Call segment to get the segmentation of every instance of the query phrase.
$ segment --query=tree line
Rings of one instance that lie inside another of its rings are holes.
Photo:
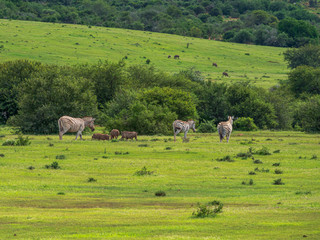
[[[148,65],[138,65],[126,66],[124,59],[116,63],[106,61],[91,65],[87,64],[82,65],[66,66],[49,65],[27,60],[8,61],[0,64],[0,123],[18,126],[24,133],[41,134],[49,134],[58,132],[57,120],[64,115],[76,117],[92,116],[97,118],[96,123],[105,126],[108,131],[115,127],[121,130],[133,130],[143,134],[168,134],[172,132],[172,122],[177,119],[185,120],[194,118],[201,132],[214,132],[218,122],[226,120],[228,115],[232,115],[238,118],[235,122],[235,127],[242,130],[269,129],[293,129],[314,132],[320,131],[320,47],[308,45],[297,49],[289,49],[284,54],[285,58],[292,69],[288,75],[288,79],[269,89],[265,89],[252,85],[247,82],[238,82],[230,85],[208,81],[195,69],[187,69],[175,74],[168,74]]]
[[[299,4],[299,0],[282,1],[262,0],[192,0],[188,1],[176,0],[167,1],[163,0],[55,0],[51,1],[45,0],[17,0],[13,1],[5,0],[0,0],[0,18],[38,21],[58,23],[67,23],[122,28],[158,32],[241,43],[247,43],[261,45],[285,47],[298,47],[310,43],[316,43],[319,37],[320,21],[318,16],[311,13]],[[309,0],[309,6],[317,8],[318,0]]]

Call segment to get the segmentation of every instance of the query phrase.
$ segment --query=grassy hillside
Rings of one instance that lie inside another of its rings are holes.
[[[309,239],[319,239],[320,208],[319,155],[320,157],[319,136],[295,132],[234,132],[229,143],[219,143],[217,134],[205,134],[189,133],[190,142],[184,144],[179,136],[175,144],[172,136],[139,136],[138,141],[118,142],[106,142],[90,141],[90,135],[84,136],[85,141],[74,141],[74,134],[65,136],[60,142],[57,135],[47,136],[30,136],[31,146],[2,146],[3,142],[18,137],[10,133],[10,129],[1,127],[0,132],[0,239],[7,239],[249,239],[303,239],[304,234]],[[223,212],[214,218],[193,218],[192,214],[197,208],[197,202],[204,204],[213,200],[221,201],[224,205]],[[259,163],[254,163],[251,157],[245,159],[235,156],[240,153],[246,153],[251,146],[255,151],[263,149],[272,155],[252,155]],[[134,174],[145,166],[153,174],[140,176]],[[50,165],[55,161],[59,162],[60,169],[47,169],[44,165]],[[163,190],[167,195],[163,197],[155,197],[155,191]],[[234,162],[217,160],[229,155]],[[274,181],[281,178],[284,185],[273,185]],[[254,184],[249,185],[250,178]]]
[[[262,87],[270,87],[278,83],[278,80],[286,79],[287,68],[282,56],[283,48],[278,48],[222,42],[164,34],[130,30],[62,24],[21,21],[11,21],[1,19],[0,26],[0,62],[17,59],[29,59],[51,64],[62,64],[95,63],[100,60],[118,61],[127,55],[126,64],[146,64],[147,59],[151,60],[150,64],[169,73],[175,73],[194,66],[196,70],[201,71],[206,78],[215,81],[229,83],[233,81],[250,81]],[[168,59],[168,55],[174,56],[180,54],[180,60]],[[228,72],[230,77],[221,77],[224,71]],[[218,67],[211,66],[213,62],[217,63]]]

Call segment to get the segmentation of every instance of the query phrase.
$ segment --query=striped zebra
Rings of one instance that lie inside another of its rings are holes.
[[[220,143],[226,137],[228,143],[233,128],[232,127],[234,117],[232,116],[228,116],[228,121],[224,122],[220,122],[217,127],[218,132],[220,137]]]
[[[188,120],[187,122],[180,120],[176,120],[173,122],[174,140],[175,142],[176,140],[176,135],[180,133],[181,131],[184,132],[184,139],[187,139],[187,134],[190,129],[192,129],[194,133],[196,131],[195,126],[195,121],[191,120]]]
[[[78,118],[74,118],[67,116],[63,116],[58,120],[59,132],[59,139],[62,140],[62,136],[67,132],[77,132],[75,140],[77,140],[77,139],[80,134],[80,138],[82,141],[82,131],[86,128],[84,127],[88,127],[93,131],[95,130],[94,126],[94,122],[95,118],[90,117]]]

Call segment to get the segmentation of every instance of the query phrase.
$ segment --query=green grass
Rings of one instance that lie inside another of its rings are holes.
[[[99,27],[91,27],[80,25],[59,24],[24,21],[6,20],[1,19],[0,24],[0,45],[4,45],[0,50],[0,62],[18,59],[29,59],[51,64],[71,64],[96,63],[100,60],[118,61],[127,56],[126,62],[128,66],[132,64],[146,64],[146,60],[150,59],[150,65],[169,73],[175,73],[193,67],[197,70],[202,72],[203,76],[211,81],[231,83],[235,81],[249,81],[259,86],[268,88],[287,78],[288,70],[282,54],[285,49],[279,48],[230,43],[158,33]],[[228,72],[230,77],[221,77],[224,71]],[[172,59],[175,54],[180,55],[180,60]],[[212,67],[213,62],[217,63],[219,67]],[[172,58],[168,59],[169,54]],[[189,42],[189,48],[186,47]]]
[[[172,136],[140,136],[138,141],[91,141],[91,135],[84,136],[84,141],[74,141],[74,135],[65,135],[62,141],[58,141],[58,135],[42,136],[30,135],[31,145],[25,146],[1,146],[6,139],[15,139],[18,135],[12,135],[9,128],[0,127],[0,134],[5,136],[0,138],[0,165],[0,239],[303,239],[303,234],[309,239],[320,239],[320,185],[319,158],[313,158],[314,155],[320,156],[320,136],[296,132],[273,132],[269,131],[247,132],[233,132],[229,144],[220,142],[217,134],[205,134],[189,133],[190,142],[182,143],[182,134],[174,144]],[[224,204],[223,211],[213,218],[193,218],[192,213],[197,209],[197,203],[204,204],[216,200]],[[264,164],[254,164],[251,158],[244,159],[235,157],[239,152],[248,152],[249,146],[258,151],[264,147],[270,150],[271,155],[252,155],[256,159],[260,159]],[[145,167],[154,174],[140,176],[135,173]],[[55,161],[59,163],[60,169],[48,169],[44,166]],[[271,170],[268,172],[256,171],[256,175],[247,175],[257,167]],[[233,158],[235,162],[215,161],[228,155]],[[156,191],[164,191],[167,196],[161,197],[155,196]],[[281,178],[284,185],[273,185],[274,180]],[[253,178],[253,185],[241,184]],[[274,169],[284,171],[281,175],[275,174]],[[250,140],[251,144],[240,144]],[[64,159],[55,158],[64,155]],[[91,177],[97,181],[88,181]],[[146,147],[138,146],[147,143]],[[272,165],[280,162],[280,166]],[[120,152],[129,154],[115,154]]]

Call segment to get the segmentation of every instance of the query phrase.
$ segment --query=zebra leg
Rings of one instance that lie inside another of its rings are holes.
[[[184,138],[186,141],[187,137],[187,131],[185,131],[184,134]]]
[[[81,139],[82,139],[81,135],[81,131],[78,131],[76,135],[75,141],[76,139],[77,141],[77,139],[80,134]]]
[[[219,134],[220,140],[220,144],[222,142],[223,138],[222,134]]]
[[[227,142],[228,144],[229,140],[231,134],[230,132],[227,136]]]
[[[63,129],[59,131],[59,139],[62,140],[62,136],[70,129],[67,130]]]
[[[181,129],[178,129],[174,131],[174,143],[176,140],[176,135],[180,133],[181,131]]]

